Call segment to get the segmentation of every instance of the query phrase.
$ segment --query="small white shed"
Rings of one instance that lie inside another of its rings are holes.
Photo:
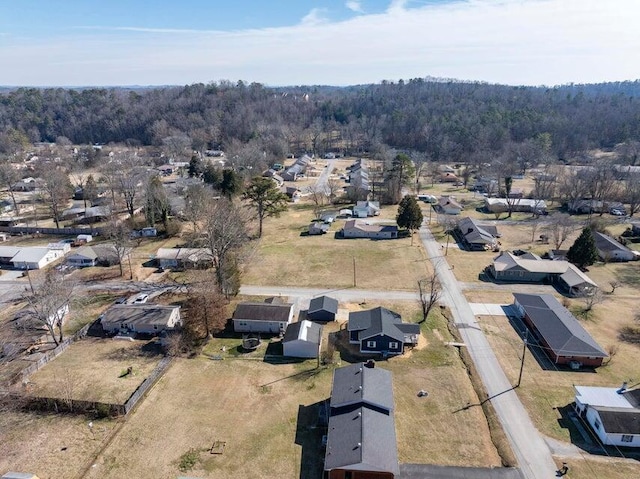
[[[322,325],[306,320],[302,320],[288,325],[282,342],[283,346],[283,356],[303,358],[318,358],[322,335]]]

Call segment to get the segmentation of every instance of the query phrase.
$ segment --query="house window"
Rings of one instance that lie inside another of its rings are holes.
[[[376,346],[376,341],[367,341],[367,348],[375,348]]]
[[[595,429],[599,430],[601,425],[600,421],[597,418],[594,423],[594,425]]]
[[[391,349],[399,349],[399,343],[397,342],[390,342],[389,347]]]
[[[634,436],[632,435],[622,435],[621,440],[623,442],[627,442],[629,443],[633,441]]]

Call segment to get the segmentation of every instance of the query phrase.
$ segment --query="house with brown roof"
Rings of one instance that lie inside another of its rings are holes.
[[[294,309],[293,304],[289,303],[274,302],[270,303],[266,302],[243,302],[239,304],[233,314],[232,319],[235,332],[279,334],[284,333],[293,319]]]

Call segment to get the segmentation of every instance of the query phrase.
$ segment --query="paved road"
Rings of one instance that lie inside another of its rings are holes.
[[[318,191],[328,191],[328,181],[332,172],[335,168],[334,164],[335,160],[328,160],[326,168],[325,167],[317,180],[314,188]]]
[[[303,298],[311,298],[322,295],[329,295],[342,302],[360,302],[370,300],[396,300],[407,301],[419,299],[417,292],[405,291],[385,291],[367,290],[352,288],[337,289],[317,288],[284,287],[272,286],[261,286],[243,285],[240,290],[240,294],[256,296],[287,296]]]
[[[512,386],[500,366],[497,359],[480,327],[477,326],[474,315],[442,252],[441,247],[435,240],[428,227],[423,226],[419,233],[429,257],[434,265],[443,288],[443,302],[450,307],[457,326],[463,340],[467,345],[468,349],[483,382],[494,407],[517,458],[521,471],[526,479],[547,479],[555,477],[556,467],[549,448],[535,428]]]

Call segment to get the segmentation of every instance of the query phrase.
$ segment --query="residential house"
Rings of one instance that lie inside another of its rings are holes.
[[[636,177],[640,177],[640,166],[623,165],[617,164],[612,166],[616,174],[617,179],[621,180]]]
[[[96,266],[98,260],[98,256],[94,250],[91,246],[83,246],[78,249],[75,253],[69,256],[66,260],[67,264],[77,267],[89,267]]]
[[[311,223],[308,227],[308,234],[311,235],[321,235],[327,233],[330,227],[330,224],[317,221]]]
[[[296,322],[292,323],[287,326],[282,342],[284,356],[302,358],[317,358],[319,355],[322,337],[322,325],[306,320]]]
[[[344,238],[358,238],[381,239],[393,239],[398,238],[398,227],[395,225],[370,224],[360,220],[348,220],[345,224],[341,231]]]
[[[600,257],[604,261],[613,261],[624,262],[636,260],[638,257],[634,252],[611,237],[600,232],[594,231],[593,234],[597,250]]]
[[[357,363],[334,370],[328,425],[324,466],[325,479],[393,479],[399,477],[399,468],[395,424],[392,376],[391,372],[377,367],[368,367],[362,363]]]
[[[386,308],[379,307],[363,311],[350,312],[347,329],[349,333],[349,344],[357,344],[361,353],[370,354],[380,354],[384,356],[403,354],[405,345],[416,345],[420,334],[420,328],[418,324],[403,323],[400,315]]]
[[[605,211],[605,204],[602,200],[588,199],[577,199],[579,200],[574,200],[567,203],[567,208],[569,213],[574,214],[584,214],[599,213]]]
[[[519,313],[528,329],[540,344],[543,350],[555,365],[568,365],[574,368],[578,368],[583,366],[594,367],[601,366],[603,361],[608,355],[583,327],[575,317],[550,294],[533,294],[513,293],[515,299],[514,308]]]
[[[380,214],[380,205],[378,201],[357,201],[356,205],[353,207],[352,212],[353,216],[359,218],[363,218],[377,216]]]
[[[320,296],[315,298],[311,299],[309,308],[306,314],[306,318],[312,321],[321,321],[325,322],[334,321],[338,310],[338,301],[335,299],[328,296]]]
[[[156,254],[156,260],[160,268],[167,269],[193,269],[210,267],[212,262],[212,253],[210,249],[206,248],[159,248]]]
[[[284,181],[296,181],[301,174],[303,176],[312,160],[309,156],[305,155],[296,160],[293,165],[288,168],[280,175]]]
[[[494,258],[493,263],[486,268],[485,272],[498,281],[518,283],[541,283],[556,284],[570,295],[575,296],[586,296],[591,294],[597,289],[597,285],[585,274],[574,265],[566,261],[558,261],[544,260],[531,252],[518,256],[509,252],[504,251]]]
[[[484,198],[484,206],[485,210],[491,213],[502,213],[510,211],[514,212],[520,212],[542,214],[546,211],[547,206],[544,200],[521,198]]]
[[[458,240],[469,250],[474,251],[497,250],[499,247],[497,227],[488,225],[481,225],[476,221],[468,217],[459,219],[454,234]]]
[[[179,306],[168,306],[146,303],[141,304],[115,304],[105,311],[100,318],[100,323],[104,331],[111,334],[134,334],[136,333],[157,335],[164,331],[169,331],[174,329],[182,324]]]
[[[11,261],[14,256],[20,251],[21,247],[11,246],[0,246],[0,266],[13,266]]]
[[[371,189],[369,177],[368,167],[365,161],[361,159],[359,159],[346,169],[349,171],[348,181],[349,185],[345,188],[348,196],[353,200],[366,200],[370,193]]]
[[[232,318],[234,330],[236,332],[280,334],[285,332],[288,325],[292,322],[294,310],[293,304],[274,302],[270,303],[266,302],[241,302],[236,308],[233,314]]]
[[[456,183],[460,181],[459,177],[454,173],[452,172],[445,172],[440,175],[440,182],[445,183]]]
[[[605,445],[620,447],[640,447],[640,389],[628,390],[625,382],[620,388],[584,386],[574,386],[576,392],[575,397],[575,409],[579,416],[588,423],[600,442]]]
[[[299,188],[287,186],[283,188],[283,191],[290,200],[295,203],[299,201],[302,196]]]
[[[463,208],[461,204],[452,196],[443,195],[433,207],[437,213],[441,214],[452,215],[456,215],[460,214]]]
[[[10,260],[14,268],[27,270],[35,270],[40,269],[64,256],[64,250],[58,248],[50,249],[47,247],[26,247],[20,248],[19,252]]]

